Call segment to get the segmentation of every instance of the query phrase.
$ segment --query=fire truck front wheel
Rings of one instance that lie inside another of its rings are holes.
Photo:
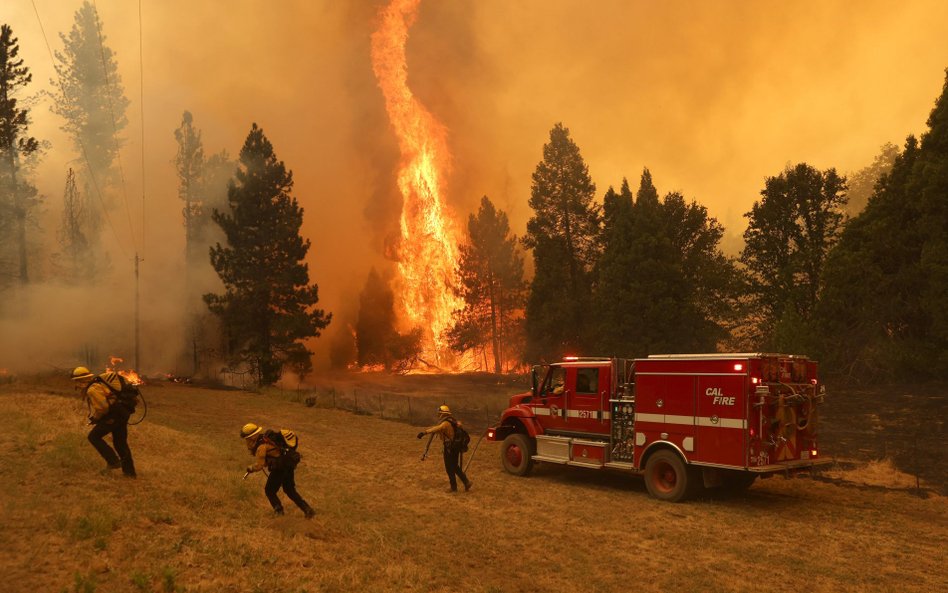
[[[501,458],[504,469],[511,474],[519,476],[527,476],[532,470],[534,462],[532,458],[534,450],[534,441],[526,435],[519,433],[514,433],[507,436],[503,442],[501,452]]]
[[[685,499],[692,489],[689,485],[689,479],[694,477],[689,474],[681,457],[671,450],[663,449],[656,452],[649,457],[645,469],[645,483],[648,491],[653,497],[670,502],[677,502]]]

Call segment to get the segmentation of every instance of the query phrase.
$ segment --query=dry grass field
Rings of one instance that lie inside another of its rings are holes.
[[[866,591],[935,592],[948,590],[948,499],[935,493],[919,498],[903,487],[914,482],[884,461],[837,474],[839,483],[804,478],[759,480],[744,496],[707,498],[682,504],[660,503],[648,497],[640,478],[543,465],[530,479],[513,478],[500,470],[496,445],[482,443],[469,472],[475,484],[471,493],[448,495],[439,451],[421,463],[422,443],[407,423],[290,401],[295,398],[167,384],[147,385],[148,418],[129,432],[140,479],[100,473],[103,464],[86,440],[85,413],[67,379],[22,379],[0,387],[0,410],[6,430],[0,431],[0,520],[5,538],[0,567],[6,592],[267,592],[366,591],[565,592]],[[240,480],[249,457],[237,433],[245,421],[297,429],[304,458],[297,474],[297,487],[318,512],[310,522],[290,504],[286,517],[273,518],[263,494],[263,475]],[[424,397],[442,397],[432,385],[421,384]],[[416,408],[417,422],[429,411]]]

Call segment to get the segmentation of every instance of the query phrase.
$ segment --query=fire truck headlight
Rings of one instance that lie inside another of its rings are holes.
[[[493,439],[494,437],[494,431],[489,429],[487,435],[488,439]]]
[[[817,449],[812,449],[811,452],[811,457],[817,457],[818,453]]]

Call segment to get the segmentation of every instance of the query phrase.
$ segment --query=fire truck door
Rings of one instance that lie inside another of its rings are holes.
[[[567,404],[567,424],[570,430],[581,432],[596,433],[604,432],[604,411],[608,410],[609,388],[611,377],[610,367],[589,366],[591,367],[573,367],[568,370],[567,379],[567,386],[575,386],[569,393],[569,400]]]
[[[566,408],[566,403],[569,387],[567,379],[567,369],[559,366],[552,366],[542,384],[539,393],[539,398],[532,401],[531,405],[537,418],[544,430],[561,430],[565,428]]]

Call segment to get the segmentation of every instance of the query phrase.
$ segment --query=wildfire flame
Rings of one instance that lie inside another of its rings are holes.
[[[398,176],[398,187],[403,198],[397,268],[396,292],[402,299],[400,305],[403,324],[423,329],[423,356],[432,358],[439,364],[448,349],[442,334],[452,325],[452,313],[464,304],[451,288],[458,285],[458,243],[454,224],[447,215],[442,196],[443,186],[450,164],[450,155],[446,141],[446,130],[416,98],[407,86],[407,65],[405,47],[409,28],[415,21],[420,0],[393,0],[380,11],[380,25],[371,38],[371,52],[374,72],[385,99],[386,109],[399,144],[401,160]]]
[[[143,379],[136,371],[132,370],[116,369],[115,367],[124,361],[123,357],[109,356],[109,364],[106,368],[106,372],[115,372],[126,379],[131,384],[136,385],[140,385],[144,383]]]

